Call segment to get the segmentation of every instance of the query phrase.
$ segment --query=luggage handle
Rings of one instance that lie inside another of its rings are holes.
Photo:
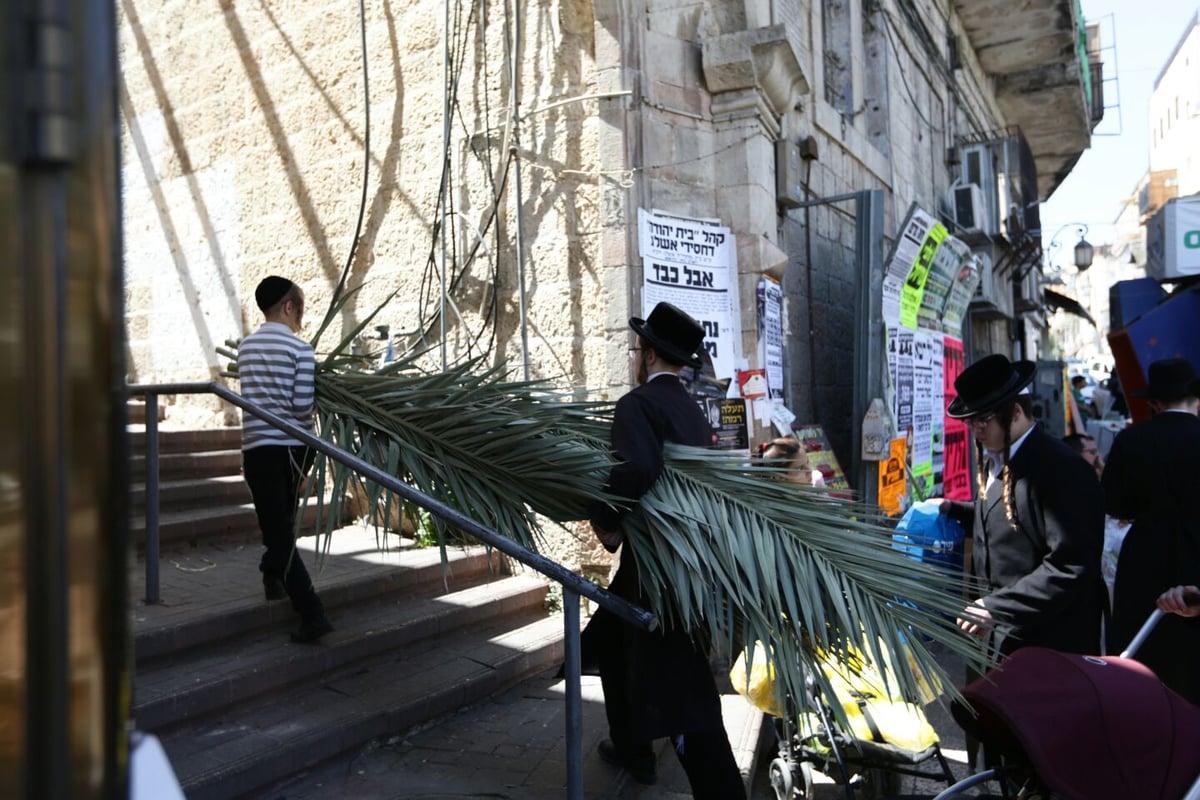
[[[1165,613],[1160,609],[1156,608],[1151,614],[1125,650],[1120,654],[1120,658],[1133,658]],[[1185,597],[1186,604],[1190,607],[1200,606],[1200,596],[1190,594]]]

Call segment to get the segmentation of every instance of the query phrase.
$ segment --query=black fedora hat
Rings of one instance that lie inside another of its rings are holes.
[[[1148,370],[1148,384],[1144,389],[1129,393],[1135,397],[1158,400],[1176,400],[1191,395],[1200,397],[1200,386],[1195,369],[1189,360],[1182,358],[1171,358],[1154,361],[1150,364]]]
[[[669,362],[699,368],[701,360],[697,354],[704,337],[704,329],[698,322],[682,310],[667,302],[659,302],[645,320],[636,317],[630,318],[629,326],[660,355]]]
[[[988,411],[1016,397],[1033,380],[1036,370],[1035,362],[1024,360],[1010,362],[1008,358],[999,354],[993,354],[979,360],[964,370],[954,381],[957,396],[950,404],[946,412],[947,416],[957,419],[969,418]]]

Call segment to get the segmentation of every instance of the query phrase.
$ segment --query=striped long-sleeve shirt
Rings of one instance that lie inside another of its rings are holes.
[[[259,329],[245,338],[238,347],[238,369],[243,397],[308,431],[312,429],[312,416],[315,399],[315,359],[312,347],[294,334],[285,324],[266,321]],[[248,413],[243,412],[243,451],[266,445],[298,445],[302,443]]]

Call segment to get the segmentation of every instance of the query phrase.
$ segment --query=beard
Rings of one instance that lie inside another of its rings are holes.
[[[644,385],[648,377],[648,367],[646,361],[645,349],[638,350],[638,356],[635,368],[634,378],[635,386],[639,386]]]

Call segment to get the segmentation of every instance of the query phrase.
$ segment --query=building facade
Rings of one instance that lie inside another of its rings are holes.
[[[252,289],[267,274],[286,274],[306,287],[312,331],[344,269],[361,292],[331,322],[326,348],[390,297],[359,347],[427,350],[432,363],[479,356],[598,397],[616,398],[630,385],[628,317],[641,314],[645,268],[638,231],[639,210],[720,224],[735,236],[734,348],[738,368],[760,367],[755,290],[764,274],[780,281],[783,296],[785,403],[801,421],[820,422],[844,462],[853,459],[855,362],[865,358],[856,338],[864,246],[887,252],[910,205],[939,216],[979,254],[986,274],[967,331],[970,353],[1033,354],[1044,327],[1036,205],[1052,193],[1090,142],[1099,84],[1077,0],[1031,0],[1016,7],[1001,0],[763,0],[692,2],[684,0],[547,0],[538,3],[324,2],[201,5],[123,0],[120,7],[129,378],[140,382],[211,379],[227,361],[216,349],[257,326]],[[885,198],[866,242],[857,193],[873,190]],[[205,422],[229,422],[217,409],[198,409]]]

